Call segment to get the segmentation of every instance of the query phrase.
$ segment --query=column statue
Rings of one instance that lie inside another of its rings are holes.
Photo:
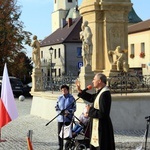
[[[38,40],[37,41],[37,37],[35,34],[33,37],[33,42],[32,40],[31,47],[33,48],[32,53],[32,59],[35,65],[35,68],[40,68],[41,67],[40,54],[40,44]]]
[[[113,60],[113,64],[116,64],[117,70],[117,71],[121,71],[128,72],[129,66],[127,61],[127,57],[124,51],[120,49],[122,48],[119,46],[117,46],[115,50],[112,50],[108,51],[108,53],[112,58],[113,56],[114,54],[116,57],[116,58],[114,61],[113,58],[111,59]]]
[[[85,66],[90,65],[91,67],[92,57],[92,33],[90,27],[88,25],[88,21],[84,21],[82,24],[81,28],[82,30],[80,33],[80,38],[82,41],[82,50],[83,62],[83,66]]]

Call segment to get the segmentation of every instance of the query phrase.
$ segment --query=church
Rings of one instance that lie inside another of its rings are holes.
[[[62,4],[62,0],[55,0],[54,3],[54,11],[52,14],[52,34],[51,34],[44,39],[41,43],[41,51],[42,69],[43,73],[49,76],[50,74],[54,77],[59,77],[65,75],[72,74],[72,76],[78,76],[79,71],[82,64],[81,48],[82,44],[79,35],[81,28],[82,19],[79,14],[77,1],[75,0],[64,0]],[[49,50],[50,46],[53,50],[52,58],[50,58]],[[52,64],[50,64],[50,61],[52,61]]]

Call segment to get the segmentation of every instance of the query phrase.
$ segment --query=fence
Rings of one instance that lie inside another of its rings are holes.
[[[150,75],[136,75],[128,73],[120,72],[122,73],[119,73],[115,76],[111,76],[107,77],[108,81],[108,86],[110,89],[112,93],[123,93],[140,92],[150,92]],[[69,85],[69,86],[71,90],[69,91],[73,92],[75,88],[75,84],[74,83],[77,78],[78,77],[68,76],[63,76],[61,77],[56,77],[52,79],[51,79],[48,77],[43,77],[43,83],[44,89],[48,91],[48,90],[53,91],[59,91],[61,85],[65,84]]]
[[[75,81],[77,78],[78,77],[68,76],[62,76],[60,77],[55,77],[51,79],[50,77],[43,77],[43,84],[44,90],[45,90],[49,91],[47,90],[54,91],[60,91],[60,89],[61,85],[66,84],[70,87],[70,91],[72,92],[74,85]]]
[[[133,93],[138,92],[149,92],[150,90],[150,75],[144,75],[146,76],[140,75],[133,75],[129,73],[120,73],[116,76],[112,76],[108,77],[108,85],[112,93],[128,93],[135,92]]]

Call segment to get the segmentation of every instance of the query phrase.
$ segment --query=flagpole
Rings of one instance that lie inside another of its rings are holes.
[[[31,130],[29,130],[27,136],[27,144],[28,150],[33,150],[32,141],[32,137],[33,131]]]
[[[0,130],[0,142],[6,142],[6,140],[2,140],[1,137],[1,127]]]

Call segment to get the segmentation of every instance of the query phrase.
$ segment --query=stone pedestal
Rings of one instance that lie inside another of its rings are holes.
[[[32,80],[32,86],[31,93],[34,92],[39,91],[43,91],[44,87],[43,89],[43,85],[42,74],[41,69],[35,68],[32,70],[32,76],[31,74]]]
[[[88,85],[92,85],[92,81],[94,76],[94,74],[91,69],[91,67],[92,66],[89,65],[81,67],[81,71],[79,75],[80,85],[81,83],[81,89],[85,89]]]
[[[110,112],[114,129],[115,130],[143,130],[145,127],[145,116],[148,116],[149,114],[150,98],[150,94],[148,93],[130,93],[126,94],[122,94],[124,95],[118,94],[112,94],[112,103],[111,112]],[[56,102],[56,101],[59,95],[60,97],[61,92],[54,92],[53,94],[50,92],[35,92],[34,94],[33,92],[33,97],[30,114],[36,116],[49,120],[53,119],[57,114],[55,110]],[[77,109],[74,116],[78,116],[82,113],[84,106],[85,108],[85,104],[81,98],[77,102]],[[77,93],[72,93],[75,97],[76,100],[77,98]],[[53,120],[57,122],[57,119]],[[48,123],[46,121],[44,124]]]

